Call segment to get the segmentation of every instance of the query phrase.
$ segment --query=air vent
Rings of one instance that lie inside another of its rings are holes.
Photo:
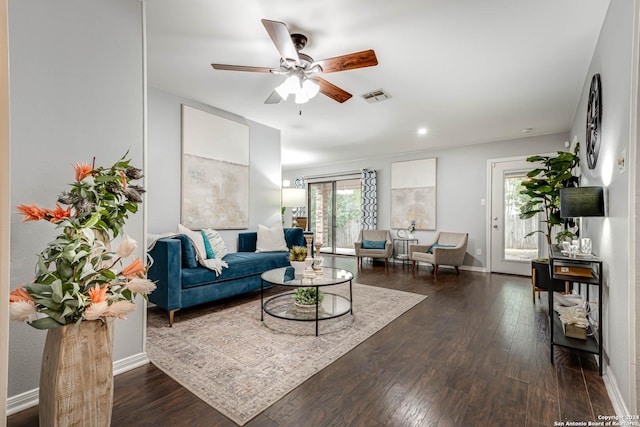
[[[382,89],[378,89],[361,95],[361,97],[367,101],[369,103],[375,103],[383,101],[388,99],[392,97]]]

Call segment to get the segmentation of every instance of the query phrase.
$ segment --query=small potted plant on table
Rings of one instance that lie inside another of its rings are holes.
[[[294,301],[296,306],[300,308],[305,309],[315,308],[316,304],[320,305],[324,299],[324,293],[320,290],[314,287],[302,287],[296,289],[294,293]]]
[[[290,253],[289,257],[291,265],[294,269],[296,275],[301,274],[299,275],[303,275],[306,265],[305,261],[307,256],[307,248],[303,246],[294,246],[290,249]]]

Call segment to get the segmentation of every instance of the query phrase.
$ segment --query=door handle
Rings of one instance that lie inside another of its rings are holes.
[[[498,225],[495,225],[494,223],[493,227],[494,229],[498,229]]]

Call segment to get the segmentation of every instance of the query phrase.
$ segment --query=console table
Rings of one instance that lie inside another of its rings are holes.
[[[588,331],[587,340],[566,337],[559,317],[553,308],[554,293],[551,289],[548,293],[549,299],[550,331],[550,351],[551,363],[554,364],[554,345],[561,346],[597,355],[599,364],[599,375],[603,375],[602,305],[602,260],[592,255],[568,256],[562,253],[561,248],[553,245],[550,249],[550,266],[552,278],[562,280],[571,284],[586,285],[585,300],[589,301],[590,284],[598,288],[598,297],[597,308],[598,312],[597,325],[591,325],[591,316],[587,315],[590,320]]]

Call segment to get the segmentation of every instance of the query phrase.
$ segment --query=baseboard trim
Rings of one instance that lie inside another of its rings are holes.
[[[114,375],[117,375],[145,365],[150,363],[146,351],[114,362],[113,367],[113,371]]]
[[[39,398],[39,388],[34,389],[15,396],[9,397],[6,404],[6,409],[7,416],[14,414],[34,406],[38,404]]]
[[[6,410],[7,416],[14,414],[37,405],[39,401],[39,388],[34,389],[8,398],[6,404]],[[114,375],[117,375],[145,365],[150,362],[146,353],[140,353],[114,362],[113,365],[113,371]]]
[[[621,416],[625,416],[632,415],[629,409],[625,403],[621,393],[614,375],[611,373],[610,369],[606,369],[606,373],[603,377],[603,381],[616,415]],[[605,367],[609,368],[608,367],[605,363]]]
[[[461,265],[460,267],[459,265],[459,270],[464,270],[468,271],[484,273],[488,273],[488,272],[487,268],[483,267],[471,266]],[[394,264],[402,264],[403,260],[399,260],[391,257],[390,262]],[[442,265],[442,268],[454,268],[444,265]],[[411,266],[411,261],[407,261],[409,266]],[[423,264],[423,267],[427,265],[430,267],[432,267],[428,264]]]

